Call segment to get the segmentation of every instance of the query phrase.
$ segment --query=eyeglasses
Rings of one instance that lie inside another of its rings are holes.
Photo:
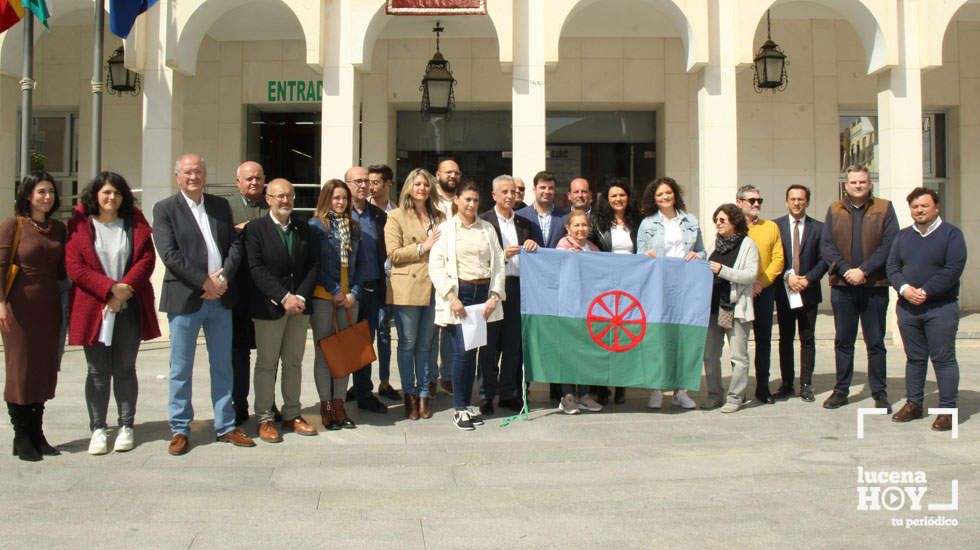
[[[760,205],[761,206],[763,202],[763,198],[747,198],[742,200],[749,203],[750,204]]]
[[[365,186],[369,184],[369,180],[367,179],[356,179],[354,180],[346,180],[346,183],[353,184],[359,186]]]
[[[295,198],[295,193],[283,193],[275,195],[269,194],[267,196],[279,201],[291,200]]]
[[[714,220],[715,225],[724,224],[730,223],[728,219],[723,219],[721,218]]]

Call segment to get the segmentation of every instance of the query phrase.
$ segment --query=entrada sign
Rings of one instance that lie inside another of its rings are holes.
[[[323,84],[322,80],[269,80],[267,83],[267,102],[303,102],[322,101]]]

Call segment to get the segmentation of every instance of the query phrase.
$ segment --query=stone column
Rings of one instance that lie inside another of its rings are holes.
[[[344,172],[358,161],[359,101],[356,70],[351,61],[350,49],[354,38],[350,33],[352,14],[349,0],[331,0],[326,4],[325,26],[326,42],[325,47],[326,53],[323,66],[323,80],[321,138],[321,182],[331,178],[343,178]]]
[[[544,40],[543,34],[545,11],[544,3],[536,0],[518,0],[515,4],[514,58],[512,79],[512,174],[524,179],[526,187],[525,201],[529,203],[533,200],[532,178],[537,172],[546,169],[546,118]]]

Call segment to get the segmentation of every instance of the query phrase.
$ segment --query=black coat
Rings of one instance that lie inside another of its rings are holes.
[[[285,310],[279,301],[289,293],[303,297],[308,303],[304,313],[309,314],[312,308],[312,296],[318,268],[317,256],[312,249],[309,225],[293,216],[289,230],[292,235],[292,255],[288,254],[287,247],[279,235],[273,220],[268,215],[250,222],[243,231],[249,271],[254,289],[250,297],[252,318],[274,320],[283,317]]]
[[[535,240],[533,236],[533,225],[530,221],[523,217],[517,216],[515,211],[514,216],[514,220],[518,241],[521,246],[528,240]],[[495,208],[494,208],[480,214],[480,218],[492,225],[497,235],[501,247],[505,248],[503,241]],[[505,258],[505,263],[509,262],[509,258]]]
[[[823,223],[807,215],[804,221],[804,230],[801,242],[800,259],[800,275],[806,276],[810,286],[802,293],[802,298],[805,305],[818,304],[822,301],[822,294],[820,280],[828,272],[828,264],[822,259],[821,250]],[[788,214],[773,220],[779,229],[784,251],[784,272],[792,268],[792,231]],[[776,296],[783,305],[787,304],[787,297],[782,274],[775,280]]]
[[[155,204],[153,210],[153,236],[159,258],[166,268],[161,294],[159,311],[172,314],[187,314],[197,312],[202,306],[203,284],[208,277],[207,250],[204,238],[183,194],[179,192],[174,195]],[[211,230],[221,257],[223,272],[229,287],[220,300],[225,307],[233,307],[237,297],[235,278],[242,256],[242,246],[233,227],[231,209],[226,199],[205,193],[203,199]]]

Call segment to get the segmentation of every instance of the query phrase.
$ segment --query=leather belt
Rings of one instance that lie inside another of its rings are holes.
[[[489,285],[491,280],[490,278],[482,278],[484,279],[467,280],[459,279],[458,282],[467,284],[477,286]]]

